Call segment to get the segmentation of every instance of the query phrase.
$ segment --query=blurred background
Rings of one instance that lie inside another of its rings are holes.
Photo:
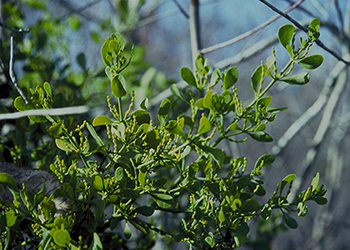
[[[85,119],[91,122],[96,115],[109,114],[105,96],[111,94],[110,83],[105,75],[100,53],[100,49],[106,37],[118,31],[125,36],[129,53],[134,43],[133,61],[124,74],[128,84],[127,91],[135,90],[138,104],[147,96],[152,109],[157,112],[161,100],[168,96],[172,101],[174,110],[179,109],[176,97],[172,97],[169,88],[174,82],[182,89],[185,85],[181,81],[179,70],[184,66],[192,68],[193,56],[201,52],[212,67],[224,70],[233,65],[238,68],[240,76],[236,85],[241,99],[249,103],[254,95],[250,85],[251,74],[272,52],[272,47],[276,48],[277,66],[284,66],[289,56],[277,39],[278,27],[291,22],[283,18],[273,19],[277,14],[259,0],[242,1],[234,0],[173,0],[0,0],[0,21],[10,27],[28,29],[29,33],[16,34],[14,46],[14,69],[20,86],[25,94],[31,88],[46,81],[51,84],[55,97],[55,107],[88,105],[90,112],[67,118],[67,126],[75,127],[76,122]],[[289,230],[284,226],[281,218],[275,217],[273,222],[252,221],[258,225],[250,232],[254,242],[244,245],[241,249],[269,249],[264,246],[267,241],[272,249],[350,249],[350,200],[349,196],[350,184],[349,155],[350,137],[349,65],[339,61],[336,57],[315,44],[310,54],[322,54],[325,60],[321,67],[309,73],[312,79],[306,86],[292,86],[281,82],[268,93],[273,96],[271,107],[290,107],[278,115],[276,121],[268,126],[267,131],[275,140],[270,143],[260,143],[250,140],[242,144],[223,143],[218,146],[232,156],[246,156],[251,169],[260,155],[272,152],[276,157],[275,163],[267,168],[262,178],[266,183],[266,188],[269,194],[273,192],[278,181],[289,173],[296,173],[298,177],[293,186],[292,196],[308,186],[316,172],[320,172],[320,178],[328,190],[327,197],[329,201],[324,207],[310,204],[308,215],[303,219],[296,218],[300,224],[298,230]],[[350,0],[268,0],[270,4],[282,11],[292,8],[288,13],[293,19],[306,26],[317,16],[321,21],[321,40],[325,46],[347,61],[350,61]],[[29,123],[27,117],[15,120],[0,120],[0,161],[14,162],[21,165],[47,169],[58,152],[42,125]],[[0,26],[0,114],[14,113],[13,100],[19,94],[10,83],[9,67],[11,30]],[[167,245],[159,239],[155,249],[165,249]],[[168,249],[183,249],[183,245],[169,245]],[[297,37],[308,37],[301,31],[297,31]],[[197,22],[193,22],[193,14],[198,12]],[[296,66],[295,73],[302,69]],[[191,37],[198,37],[191,43]],[[195,23],[195,29],[189,27]]]

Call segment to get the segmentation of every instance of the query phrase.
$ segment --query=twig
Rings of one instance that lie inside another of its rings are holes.
[[[278,9],[266,1],[264,0],[258,0],[263,3],[276,12],[291,22],[300,29],[304,31],[306,33],[308,33],[308,29],[300,24],[300,23],[288,15]],[[335,52],[327,47],[322,43],[320,39],[318,39],[314,42],[329,53],[331,54],[339,60],[343,62],[347,65],[350,66],[350,62],[347,61],[342,58]]]
[[[14,72],[13,65],[14,64],[13,62],[14,54],[13,50],[14,44],[14,36],[11,36],[10,45],[10,57],[9,68],[9,72],[10,78],[14,86],[17,90],[27,105],[28,103],[28,102],[19,85],[18,86],[18,82]]]
[[[181,6],[177,0],[173,0],[173,1],[185,17],[188,19],[190,18],[190,16],[185,9]]]
[[[0,21],[0,26],[4,28],[8,29],[16,33],[27,33],[31,31],[28,29],[17,29],[7,25],[4,23]]]
[[[229,40],[222,43],[217,44],[201,50],[200,53],[205,54],[225,47],[233,44],[245,38],[250,36],[260,30],[264,28],[279,18],[282,15],[276,15],[267,21],[251,30],[248,31],[234,38]],[[304,0],[300,0],[300,1],[296,3],[286,10],[284,13],[287,13],[291,11],[300,5]]]
[[[83,11],[103,1],[104,0],[94,0],[79,8],[75,9],[73,8],[71,3],[68,3],[64,1],[60,1],[61,4],[65,6],[65,8],[69,9],[69,11],[68,12],[64,14],[59,17],[60,20],[73,13],[76,13],[83,17],[87,19],[91,19],[90,15],[89,17],[81,13]]]
[[[339,5],[338,0],[335,0],[334,2],[336,10],[338,14],[339,20],[341,25],[341,29],[344,30],[344,22],[342,12]]]
[[[0,114],[0,120],[16,119],[28,116],[43,116],[48,115],[55,116],[68,115],[85,113],[89,110],[87,106],[78,106],[74,107],[63,108],[49,109],[41,109],[29,110],[13,113],[4,114]]]

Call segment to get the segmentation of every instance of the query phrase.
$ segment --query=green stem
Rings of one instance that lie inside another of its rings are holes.
[[[120,121],[123,121],[124,120],[122,106],[122,99],[120,96],[118,99],[118,105],[119,113]]]

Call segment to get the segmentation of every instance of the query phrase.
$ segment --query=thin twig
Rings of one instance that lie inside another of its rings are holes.
[[[61,2],[65,7],[66,8],[70,10],[66,13],[60,16],[59,17],[60,20],[64,19],[67,16],[73,13],[76,13],[87,19],[91,19],[91,17],[86,16],[83,14],[81,12],[103,1],[104,0],[94,0],[81,7],[76,9],[72,7],[72,4],[64,1],[65,2]]]
[[[14,36],[11,36],[10,45],[10,57],[9,68],[9,72],[10,78],[14,86],[25,102],[27,105],[28,103],[28,101],[22,91],[18,83],[16,76],[14,72],[13,65],[14,65],[13,61],[14,55],[13,49],[14,45]]]
[[[14,113],[0,114],[0,120],[16,119],[29,116],[43,116],[47,115],[54,116],[69,115],[76,114],[80,114],[88,112],[89,110],[87,106],[77,106],[75,107],[62,108],[48,109],[42,109],[28,110]]]
[[[229,40],[222,43],[217,44],[201,50],[200,53],[204,54],[220,49],[233,44],[245,38],[250,36],[260,30],[264,28],[279,18],[282,15],[277,15],[260,25],[234,38]],[[287,13],[291,11],[300,5],[304,0],[300,0],[300,1],[296,3],[286,10],[284,13]]]
[[[308,29],[300,24],[299,22],[294,19],[277,8],[266,1],[264,0],[258,0],[263,3],[276,12],[291,22],[300,29],[304,31],[306,33],[308,33]],[[322,43],[320,39],[318,39],[314,42],[329,53],[331,54],[339,60],[343,62],[347,65],[350,66],[350,62],[349,62],[345,60],[335,52],[327,47]]]
[[[4,23],[0,21],[0,26],[4,28],[8,29],[16,33],[27,33],[31,31],[28,29],[17,29],[7,25]]]
[[[173,1],[185,17],[188,19],[190,18],[190,16],[187,12],[180,4],[177,0],[173,0]]]
[[[336,10],[338,14],[339,20],[341,25],[341,29],[344,30],[344,22],[342,12],[339,5],[338,0],[335,0],[334,2]]]

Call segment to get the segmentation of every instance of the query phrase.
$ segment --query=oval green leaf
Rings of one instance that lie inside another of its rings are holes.
[[[256,131],[258,132],[249,132],[250,137],[257,141],[266,142],[272,142],[273,140],[273,138],[265,132],[261,131]]]
[[[198,135],[202,135],[201,134],[209,132],[211,129],[211,125],[207,117],[206,116],[202,116],[199,123]]]
[[[239,72],[237,68],[235,67],[231,67],[226,73],[224,77],[224,89],[228,89],[232,86],[237,82],[239,76]]]
[[[303,85],[309,82],[310,78],[309,74],[305,72],[302,72],[295,75],[288,77],[282,78],[281,81],[283,81],[289,84],[294,85]]]
[[[192,86],[195,86],[196,88],[196,81],[194,76],[190,69],[186,67],[182,67],[180,70],[180,74],[182,79],[187,83]]]
[[[281,27],[280,28],[278,32],[278,38],[283,47],[287,48],[287,45],[290,45],[291,40],[293,36],[294,30],[295,32],[295,28],[294,26],[290,24],[286,24]]]
[[[121,75],[117,75],[112,78],[111,86],[112,90],[112,94],[117,98],[118,98],[122,97],[126,95],[126,92],[124,87],[122,83],[123,82],[122,77],[119,76]]]
[[[301,66],[307,69],[315,69],[319,67],[323,62],[323,60],[324,60],[322,55],[315,54],[315,55],[308,56],[302,59],[298,62]]]

